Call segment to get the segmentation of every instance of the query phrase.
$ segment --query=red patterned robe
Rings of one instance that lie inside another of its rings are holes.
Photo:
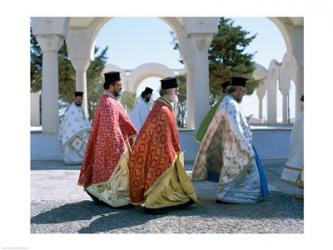
[[[98,198],[108,203],[113,206],[118,206],[129,204],[128,189],[127,187],[127,202],[126,201],[126,190],[124,190],[124,184],[126,187],[126,178],[127,164],[129,157],[129,153],[132,142],[132,137],[136,135],[136,130],[129,117],[123,108],[120,102],[108,92],[106,90],[100,98],[92,126],[92,130],[89,138],[84,158],[80,173],[79,181],[79,185],[83,185],[88,191]],[[109,202],[113,199],[119,199],[116,188],[125,192],[120,195],[122,202]],[[115,172],[121,172],[123,177],[115,176]],[[127,185],[128,187],[128,174],[127,176]],[[114,186],[116,182],[118,186]]]
[[[183,157],[180,151],[179,141],[175,117],[174,117],[170,103],[162,97],[158,99],[149,114],[133,146],[129,163],[130,179],[130,196],[133,204],[140,204],[144,202],[146,208],[157,208],[180,205],[187,202],[191,199],[197,202],[197,198],[191,182],[184,169]]]

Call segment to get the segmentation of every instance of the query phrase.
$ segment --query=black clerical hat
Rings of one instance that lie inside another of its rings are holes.
[[[230,82],[230,87],[231,85],[234,86],[240,86],[245,87],[246,83],[247,79],[248,80],[247,78],[239,77],[231,77]]]
[[[74,93],[75,97],[82,97],[84,92],[80,91],[75,91]]]
[[[168,77],[161,80],[161,89],[170,89],[178,87],[177,79],[174,77]]]
[[[154,90],[148,87],[146,87],[144,91],[146,94],[151,94],[153,91]]]
[[[111,72],[104,73],[105,82],[104,83],[104,89],[108,89],[110,84],[115,83],[113,82],[119,81],[121,80],[120,76],[120,72],[111,71]]]

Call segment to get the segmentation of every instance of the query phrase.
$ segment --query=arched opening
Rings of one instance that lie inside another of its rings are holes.
[[[151,17],[127,18],[111,18],[100,27],[95,40],[97,47],[109,47],[109,57],[108,64],[116,65],[124,71],[128,73],[126,77],[126,90],[138,97],[146,86],[152,87],[154,90],[152,98],[155,100],[159,97],[160,79],[165,77],[174,76],[179,71],[184,71],[184,65],[179,62],[180,57],[180,51],[173,49],[171,31],[178,37],[179,27],[181,18],[155,18]],[[150,27],[148,29],[143,27]]]
[[[147,87],[153,88],[152,101],[154,101],[159,98],[160,82],[161,77],[149,77],[147,78],[146,78],[142,81],[139,84],[136,90],[136,98],[138,98],[141,94],[143,90]]]
[[[283,34],[280,27],[276,24],[280,24],[280,21],[276,18],[254,17],[231,17],[235,24],[242,26],[244,30],[250,32],[250,35],[257,34],[256,38],[252,42],[246,49],[244,52],[249,53],[255,53],[254,60],[256,64],[261,66],[263,70],[268,71],[271,64],[272,60],[276,60],[277,62],[281,62],[285,54],[288,50],[288,41],[290,40],[286,32]],[[244,97],[240,107],[243,113],[247,117],[251,117],[250,123],[254,124],[267,122],[268,118],[268,114],[267,105],[270,105],[267,99],[276,97],[273,93],[265,94],[262,103],[262,108],[263,116],[260,120],[259,113],[259,99],[254,91],[252,95]],[[278,88],[278,81],[274,85],[274,93],[277,93],[276,102],[277,100],[277,122],[282,122],[282,96],[280,92],[275,89]],[[267,91],[272,91],[268,86]],[[258,75],[255,79],[261,79]],[[268,84],[270,81],[266,81]]]
[[[142,65],[141,65],[132,70],[128,77],[129,85],[129,90],[133,92],[135,92],[142,81],[148,77],[160,77],[158,78],[173,77],[176,73],[171,69],[164,65],[159,63],[147,63]]]
[[[90,47],[84,46],[78,49],[83,50],[85,55],[87,53],[84,51],[90,51],[90,54],[92,54],[94,46],[96,42],[97,37],[101,29],[112,19],[116,20],[118,18],[106,17],[69,17],[64,19],[69,19],[69,33],[73,32],[78,32],[79,36],[72,40],[74,45],[78,42],[86,41],[89,41]],[[287,25],[292,25],[295,23],[296,26],[302,26],[302,19],[298,24],[294,22],[294,18],[290,18],[286,17],[282,18],[278,17],[270,17],[266,18],[262,18],[271,21],[280,32],[286,45],[286,50],[289,55],[293,56],[293,45],[291,37],[291,32]],[[173,30],[179,41],[184,41],[186,37],[185,30],[186,23],[182,17],[173,17],[167,18],[164,17],[155,19],[160,21]],[[297,91],[301,94],[302,86],[301,88],[297,81]],[[278,44],[275,40],[275,42],[271,44]],[[290,103],[293,103],[293,100],[290,100]],[[51,104],[54,106],[54,100]],[[132,41],[134,43],[138,41]],[[52,109],[55,109],[53,106]],[[300,81],[302,82],[302,78]],[[301,85],[304,83],[300,83]],[[245,106],[245,99],[244,104]]]

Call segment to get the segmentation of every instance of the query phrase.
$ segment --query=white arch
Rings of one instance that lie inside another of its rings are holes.
[[[284,39],[286,46],[288,55],[292,55],[293,53],[293,47],[291,35],[289,30],[288,30],[286,22],[283,22],[283,18],[281,17],[266,17],[275,24],[280,31]],[[288,19],[287,17],[286,19]]]
[[[128,77],[129,86],[128,86],[130,91],[135,92],[140,83],[145,79],[149,77],[158,77],[162,78],[171,76],[175,76],[175,72],[166,66],[158,63],[147,63],[141,65],[137,67],[132,71]]]
[[[205,105],[201,104],[206,102],[206,92],[203,96],[203,89],[208,86],[201,84],[206,81],[206,72],[202,72],[203,64],[206,64],[206,54],[200,51],[200,45],[209,40],[209,36],[217,32],[209,21],[215,22],[215,18],[209,18],[214,20],[203,22],[202,17],[195,20],[188,17],[158,17],[173,29],[180,45],[180,51],[185,60],[186,67],[189,68],[188,75],[189,82],[196,91],[191,92],[189,96],[193,99],[189,106],[193,106],[193,110],[188,113],[194,113],[194,109],[196,114],[195,124],[198,124],[200,119],[206,111]],[[49,43],[56,39],[60,39],[65,38],[68,46],[68,53],[76,72],[77,85],[82,89],[85,85],[83,80],[89,61],[93,59],[93,55],[96,38],[103,25],[113,17],[64,17],[60,19],[66,24],[61,31],[52,26],[51,29],[43,20],[31,19],[37,22],[32,22],[34,34]],[[286,44],[287,52],[289,58],[294,60],[295,65],[297,65],[294,75],[296,87],[296,97],[303,93],[303,18],[275,17],[268,17],[279,29],[283,37]],[[268,73],[268,78],[280,72],[270,69]],[[56,110],[57,106],[55,100],[52,106],[52,110]],[[49,81],[43,80],[43,85],[47,85]],[[50,18],[49,22],[55,22],[54,18]],[[43,121],[49,120],[51,124],[50,116]],[[52,81],[55,81],[55,77],[51,75]],[[296,114],[299,107],[296,107]],[[46,55],[43,60],[47,59]]]
[[[93,59],[95,43],[99,32],[104,25],[114,17],[98,17],[94,18],[86,17],[71,17],[69,22],[70,26],[70,32],[68,33],[72,33],[78,30],[82,30],[82,28],[79,24],[87,26],[83,26],[85,29],[85,37],[87,40],[89,49],[90,59]],[[177,38],[180,43],[181,49],[183,45],[182,33],[183,25],[182,18],[170,17],[159,17],[159,19],[166,23],[170,28],[174,31]],[[68,40],[69,44],[72,41]]]
[[[255,65],[256,68],[253,74],[254,79],[259,80],[263,80],[263,82],[259,84],[261,85],[256,89],[256,94],[261,102],[267,90],[267,86],[268,70],[263,66],[257,63]]]
[[[261,64],[255,63],[255,69],[253,73],[253,75],[254,79],[258,80],[267,78],[268,74],[268,70],[263,66]]]

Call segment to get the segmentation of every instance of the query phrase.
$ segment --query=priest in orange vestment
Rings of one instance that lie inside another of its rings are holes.
[[[130,196],[132,204],[137,205],[142,205],[146,208],[151,209],[155,209],[176,206],[191,202],[197,202],[197,197],[191,182],[184,169],[184,158],[180,148],[176,122],[173,111],[173,106],[177,99],[178,86],[176,78],[169,77],[161,80],[161,96],[155,103],[141,129],[133,146],[129,163],[130,181]]]
[[[129,183],[128,164],[130,149],[133,138],[136,134],[135,128],[120,102],[117,99],[122,89],[122,85],[119,72],[110,72],[105,74],[104,92],[100,98],[96,111],[95,117],[93,121],[92,127],[85,153],[83,162],[80,173],[79,182],[84,188],[94,201],[102,201],[113,207],[118,207],[130,204],[129,191]]]

